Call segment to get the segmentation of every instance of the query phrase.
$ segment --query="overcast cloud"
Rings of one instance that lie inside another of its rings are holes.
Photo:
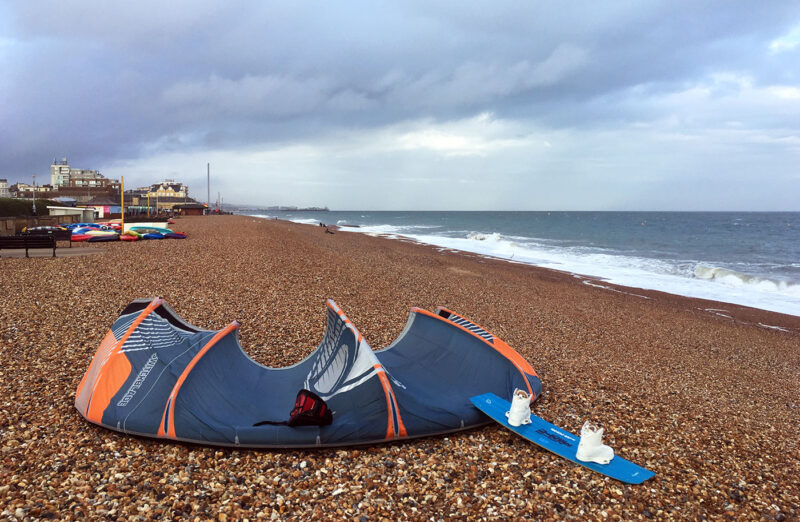
[[[95,0],[5,1],[0,6],[0,175],[12,182],[48,179],[51,159],[66,156],[74,167],[100,169],[107,177],[125,177],[126,187],[146,185],[168,177],[188,183],[193,196],[205,201],[206,163],[211,162],[213,194],[220,192],[227,203],[323,205],[338,209],[397,209],[800,210],[800,4],[795,2],[523,2],[515,4],[443,2],[382,3],[141,1],[120,3]]]

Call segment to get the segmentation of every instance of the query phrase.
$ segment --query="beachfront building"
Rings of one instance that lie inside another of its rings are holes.
[[[71,168],[66,157],[59,160],[55,158],[50,168],[51,184],[57,190],[64,188],[96,188],[109,189],[118,191],[120,185],[118,180],[108,179],[97,170],[81,169]]]
[[[153,207],[156,212],[167,211],[171,211],[175,206],[194,202],[188,196],[188,187],[182,183],[171,180],[165,180],[161,182],[151,185],[147,194],[148,201],[148,205]]]
[[[186,198],[188,195],[188,187],[179,182],[175,182],[174,180],[165,180],[159,183],[151,185],[148,194],[150,198]]]
[[[0,178],[0,198],[6,198],[10,197],[9,187],[8,184],[8,180],[5,178]]]
[[[37,198],[46,198],[48,194],[53,188],[49,185],[36,185],[36,186],[20,182],[10,186],[8,189],[11,197],[22,198],[31,198],[35,192]]]
[[[171,180],[166,180],[159,183],[147,186],[125,191],[126,208],[134,209],[138,212],[154,213],[165,212],[175,212],[177,206],[196,203],[193,199],[188,197],[188,187],[182,183]]]
[[[208,205],[200,203],[194,202],[192,203],[180,204],[173,206],[172,210],[178,215],[189,216],[200,216],[205,214]]]
[[[99,171],[93,170],[73,169],[70,174],[68,184],[67,186],[72,187],[113,188],[113,180],[104,177]]]
[[[69,181],[70,171],[71,170],[66,158],[59,159],[54,159],[50,167],[51,183],[52,187],[60,187],[68,185]]]
[[[88,201],[80,207],[94,209],[98,218],[104,219],[117,218],[121,217],[121,201],[117,198],[111,198],[104,196],[98,196]]]

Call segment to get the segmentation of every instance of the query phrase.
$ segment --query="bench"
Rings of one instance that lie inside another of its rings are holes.
[[[57,242],[61,240],[70,242],[70,249],[72,246],[72,239],[71,241],[72,234],[71,230],[63,229],[58,230],[40,231],[41,230],[26,231],[22,232],[21,235],[28,236],[50,236],[54,237]]]
[[[0,236],[0,249],[25,249],[26,253],[26,258],[29,257],[28,253],[28,249],[33,248],[53,248],[53,257],[56,257],[56,240],[54,236],[50,235],[24,235],[22,236]]]

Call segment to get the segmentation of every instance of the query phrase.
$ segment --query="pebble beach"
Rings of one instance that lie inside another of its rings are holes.
[[[179,218],[172,229],[188,233],[188,239],[95,244],[102,254],[59,258],[0,258],[0,514],[4,519],[239,520],[312,518],[373,520],[506,519],[636,520],[641,519],[799,519],[800,510],[800,317],[613,285],[565,273],[340,229],[329,235],[320,227],[241,216]],[[129,436],[89,424],[74,408],[75,391],[96,350],[120,311],[134,298],[162,296],[186,321],[203,329],[220,329],[237,319],[241,346],[257,362],[278,368],[299,362],[316,348],[325,329],[325,299],[333,298],[376,350],[386,347],[402,332],[411,306],[433,310],[439,304],[477,322],[507,342],[530,362],[542,380],[543,390],[533,413],[576,434],[588,418],[606,427],[604,440],[621,456],[657,473],[642,485],[625,485],[556,456],[494,424],[457,434],[377,445],[327,449],[271,451],[216,448]]]

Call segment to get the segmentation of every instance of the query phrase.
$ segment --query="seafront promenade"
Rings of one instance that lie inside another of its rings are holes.
[[[289,517],[419,519],[426,518],[587,518],[613,520],[720,517],[796,519],[800,516],[800,394],[800,317],[610,285],[559,272],[353,232],[240,216],[181,218],[173,228],[188,232],[188,240],[97,244],[100,255],[57,258],[0,258],[0,513],[4,517],[78,519],[193,518],[226,520]],[[341,449],[258,451],[212,448],[126,436],[88,423],[74,409],[75,390],[105,334],[121,310],[134,298],[161,296],[187,321],[203,329],[221,329],[235,319],[241,323],[239,338],[244,350],[260,363],[276,367],[297,363],[317,347],[325,327],[325,300],[332,297],[376,350],[386,347],[404,328],[411,305],[432,310],[440,304],[483,325],[521,353],[541,376],[544,393],[533,408],[536,414],[575,433],[587,418],[606,426],[605,440],[618,454],[656,472],[655,478],[639,486],[627,486],[565,461],[495,425],[450,436]]]

